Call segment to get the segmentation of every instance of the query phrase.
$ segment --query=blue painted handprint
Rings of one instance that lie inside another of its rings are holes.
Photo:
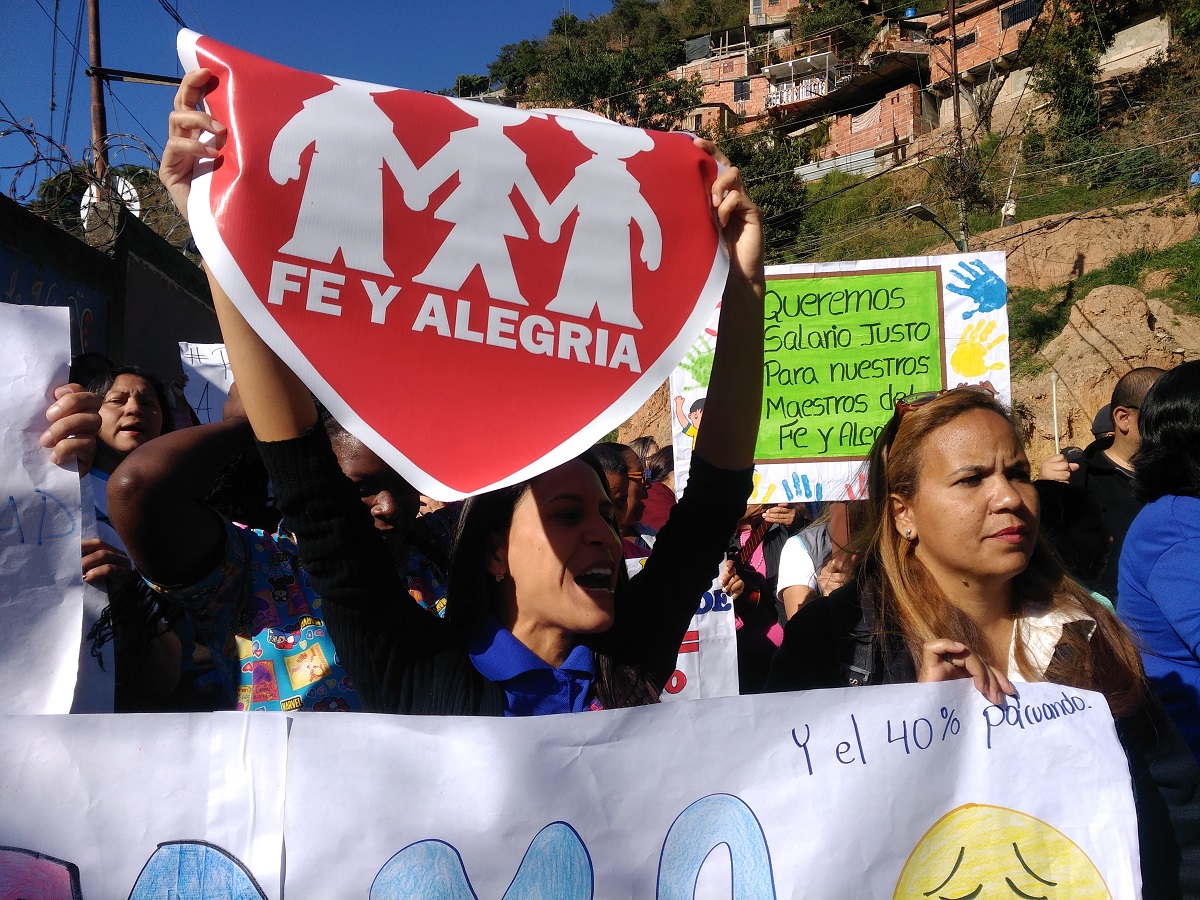
[[[951,270],[950,274],[963,282],[963,286],[952,283],[946,284],[946,289],[969,298],[976,303],[976,308],[963,312],[963,320],[969,319],[977,313],[991,312],[1003,307],[1007,300],[1007,289],[1003,280],[984,263],[977,259],[972,262],[960,262],[957,268]]]

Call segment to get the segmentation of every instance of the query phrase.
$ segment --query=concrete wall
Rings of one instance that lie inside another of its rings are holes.
[[[1171,37],[1169,21],[1164,15],[1135,24],[1117,33],[1112,46],[1099,60],[1101,79],[1140,70],[1160,53],[1165,53]]]

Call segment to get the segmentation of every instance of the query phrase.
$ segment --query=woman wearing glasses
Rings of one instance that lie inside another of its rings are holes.
[[[1200,817],[1195,800],[1200,771],[1179,754],[1191,755],[1147,694],[1137,651],[1117,619],[1066,574],[1038,533],[1038,501],[1026,456],[1005,407],[987,390],[964,388],[902,400],[868,458],[871,522],[854,538],[858,560],[852,581],[839,590],[806,603],[789,621],[767,685],[771,691],[969,678],[995,704],[1014,693],[1013,681],[1047,681],[1098,691],[1107,698],[1129,757],[1137,796],[1146,897],[1181,896],[1180,885],[1200,891]]]

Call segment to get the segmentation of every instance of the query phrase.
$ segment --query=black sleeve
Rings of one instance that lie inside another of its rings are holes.
[[[752,469],[734,471],[718,469],[693,455],[687,487],[658,535],[646,564],[617,595],[614,628],[593,643],[594,647],[645,672],[661,690],[674,671],[681,641],[705,591],[710,588],[752,488]]]
[[[819,688],[845,687],[846,683],[839,675],[840,662],[837,651],[844,645],[846,634],[839,621],[837,595],[851,586],[847,585],[828,596],[814,596],[801,606],[785,626],[783,640],[772,662],[764,690],[768,692],[781,692]]]
[[[259,443],[260,452],[274,485],[285,527],[294,532],[304,566],[322,599],[320,611],[328,626],[340,661],[351,677],[368,711],[393,711],[411,705],[409,672],[415,661],[428,658],[446,648],[449,637],[445,622],[424,611],[410,598],[363,503],[340,470],[324,430],[319,425],[294,440]]]
[[[1117,721],[1117,730],[1128,759],[1137,813],[1144,897],[1159,900],[1174,900],[1178,898],[1200,898],[1200,770],[1190,749],[1157,699],[1151,694],[1140,710]]]

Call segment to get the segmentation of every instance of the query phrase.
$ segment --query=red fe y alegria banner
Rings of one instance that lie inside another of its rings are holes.
[[[708,198],[717,165],[685,136],[623,127],[580,112],[516,110],[294,71],[184,30],[178,40],[185,68],[209,67],[218,79],[206,97],[208,111],[231,130],[219,160],[199,164],[189,207],[192,230],[208,264],[244,316],[345,425],[425,493],[445,500],[515,482],[569,459],[627,418],[666,377],[704,325],[723,288],[727,264]]]

